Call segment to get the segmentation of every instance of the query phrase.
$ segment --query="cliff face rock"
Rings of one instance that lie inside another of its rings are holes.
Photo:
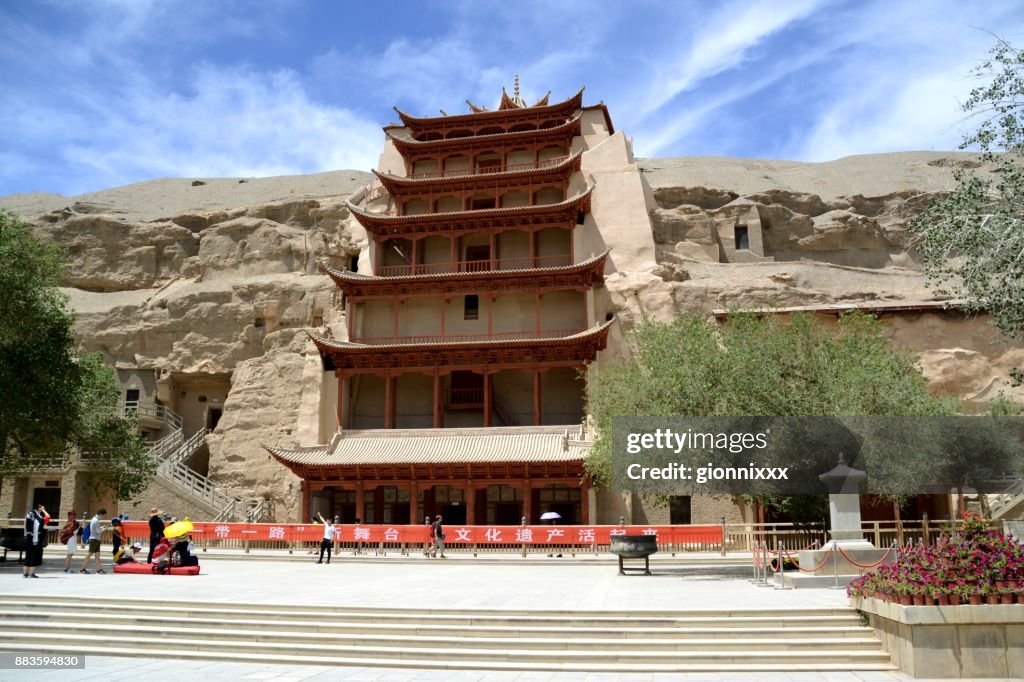
[[[295,515],[299,480],[269,457],[260,445],[308,445],[319,436],[317,411],[323,378],[318,355],[305,334],[311,330],[344,338],[345,320],[337,288],[316,268],[319,262],[343,269],[366,248],[366,237],[346,210],[343,199],[371,178],[369,174],[343,171],[309,176],[254,179],[159,180],[74,198],[37,194],[0,198],[0,204],[22,215],[42,237],[62,245],[69,254],[67,286],[82,350],[99,350],[123,372],[159,372],[165,379],[160,399],[186,414],[192,386],[218,377],[226,396],[215,432],[209,438],[209,472],[219,484],[241,496],[267,499],[281,521]],[[844,159],[824,164],[721,158],[644,159],[637,161],[656,202],[650,215],[657,257],[647,268],[610,274],[598,295],[620,319],[600,364],[625,353],[622,334],[645,316],[668,321],[683,310],[706,315],[715,308],[824,305],[844,302],[929,300],[933,298],[907,244],[906,221],[925,200],[952,187],[951,168],[972,158],[955,154],[898,154]],[[923,313],[884,317],[894,342],[921,354],[921,366],[937,390],[975,400],[987,399],[1003,388],[1009,367],[1024,364],[1022,348],[998,342],[987,321],[952,313]]]

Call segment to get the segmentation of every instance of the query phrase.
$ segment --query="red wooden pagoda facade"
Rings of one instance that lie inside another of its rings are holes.
[[[337,377],[334,410],[337,432],[327,445],[291,450],[269,447],[271,454],[303,479],[303,518],[319,512],[365,523],[409,523],[440,512],[452,523],[519,523],[522,516],[534,523],[544,511],[557,511],[566,522],[589,523],[588,482],[582,465],[586,450],[575,438],[583,415],[585,369],[606,345],[612,319],[595,319],[594,288],[603,286],[607,252],[583,254],[577,244],[588,213],[593,188],[581,174],[582,118],[596,110],[611,129],[605,107],[582,107],[582,91],[561,103],[526,106],[517,89],[511,98],[505,91],[495,112],[470,104],[471,113],[420,119],[398,111],[404,125],[386,126],[386,152],[399,167],[375,171],[378,181],[354,194],[347,206],[366,233],[369,249],[357,272],[326,269],[346,299],[347,340],[313,337],[325,370]]]

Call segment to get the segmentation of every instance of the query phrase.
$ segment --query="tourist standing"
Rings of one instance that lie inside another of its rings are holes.
[[[47,515],[45,508],[42,504],[38,504],[26,515],[24,529],[26,544],[23,574],[23,578],[37,578],[36,569],[42,562],[43,549],[46,544],[46,530],[45,519]]]
[[[155,507],[150,510],[149,529],[150,529],[149,548],[147,559],[147,563],[152,563],[154,549],[163,537],[163,533],[165,525],[161,517],[161,511]]]
[[[59,538],[66,548],[66,555],[64,572],[67,573],[71,572],[71,561],[77,548],[78,542],[78,536],[80,529],[75,512],[73,510],[68,512],[67,520],[60,533]]]
[[[324,563],[323,558],[326,549],[327,554],[327,559],[326,563],[329,564],[331,559],[331,554],[336,530],[334,525],[327,522],[319,511],[318,516],[320,521],[324,526],[323,538],[320,544],[320,554],[318,564]]]
[[[434,547],[433,556],[437,557],[440,552],[440,558],[447,558],[444,554],[444,545],[445,535],[444,535],[442,522],[443,520],[441,515],[437,515],[432,527],[434,538]]]
[[[101,559],[101,536],[104,529],[102,522],[102,518],[106,513],[105,508],[101,508],[92,518],[89,524],[89,530],[88,551],[79,573],[88,574],[87,566],[90,557],[95,556],[96,573],[106,573],[102,568]]]

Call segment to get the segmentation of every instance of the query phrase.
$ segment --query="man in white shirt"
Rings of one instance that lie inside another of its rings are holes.
[[[318,517],[324,528],[324,532],[320,547],[320,556],[317,564],[323,563],[324,552],[327,551],[327,559],[326,563],[329,564],[330,562],[333,544],[336,530],[334,525],[330,523],[324,518],[322,514],[318,512]]]

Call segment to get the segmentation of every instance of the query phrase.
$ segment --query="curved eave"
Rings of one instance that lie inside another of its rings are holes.
[[[414,343],[364,344],[334,341],[308,334],[320,353],[324,371],[353,374],[428,370],[510,366],[519,365],[555,367],[559,366],[582,367],[596,359],[598,353],[606,348],[608,335],[613,320],[569,336],[540,338],[536,337],[504,340],[440,341]]]
[[[578,113],[561,125],[534,130],[508,132],[424,141],[420,141],[396,136],[390,130],[386,130],[387,137],[402,155],[409,152],[424,153],[456,146],[460,148],[471,146],[499,144],[512,145],[523,140],[538,140],[557,139],[570,135],[579,135],[582,114]]]
[[[380,172],[376,170],[372,171],[390,193],[395,194],[406,192],[410,189],[466,184],[498,183],[507,180],[529,179],[536,176],[567,171],[572,172],[579,171],[581,167],[582,151],[579,151],[560,162],[549,166],[487,173],[456,175],[440,177],[413,178]]]
[[[327,448],[316,448],[308,449],[304,448],[295,450],[293,449],[279,448],[271,446],[261,445],[276,461],[284,466],[301,478],[305,478],[306,470],[308,465],[303,461],[307,455],[307,450],[322,450],[325,455]]]
[[[346,205],[362,226],[370,232],[385,232],[401,227],[414,229],[418,226],[442,224],[446,226],[498,217],[505,218],[513,218],[517,216],[540,216],[560,213],[566,210],[589,210],[589,203],[593,186],[589,186],[586,190],[558,203],[514,207],[406,215],[379,214],[367,211],[348,200]]]
[[[581,88],[576,94],[558,103],[537,105],[523,109],[509,109],[490,111],[476,111],[469,113],[438,117],[417,117],[402,111],[395,106],[394,109],[404,124],[409,128],[424,127],[435,127],[439,125],[470,123],[491,123],[518,116],[522,111],[539,116],[543,116],[565,112],[571,112],[581,108],[583,95],[585,88]],[[544,102],[547,96],[539,101]]]

